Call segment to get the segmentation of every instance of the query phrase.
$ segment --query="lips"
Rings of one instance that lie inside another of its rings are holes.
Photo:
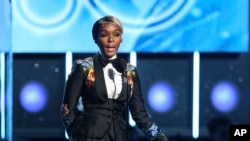
[[[111,52],[115,51],[116,48],[114,47],[108,47],[105,49],[109,52]]]

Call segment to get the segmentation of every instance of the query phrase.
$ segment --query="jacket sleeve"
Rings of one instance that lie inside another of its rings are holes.
[[[152,126],[153,122],[149,116],[149,115],[145,107],[144,103],[143,94],[142,96],[140,81],[139,76],[137,72],[137,70],[134,66],[133,71],[133,76],[132,74],[133,79],[133,82],[132,95],[129,101],[129,108],[133,118],[139,128],[143,129],[144,128],[146,129]]]
[[[77,106],[81,92],[83,83],[83,68],[81,64],[76,62],[74,62],[71,72],[68,76],[64,92],[63,100],[61,108],[61,116],[63,123],[66,127],[66,128],[70,126],[72,123],[74,121],[77,109]]]
[[[134,70],[134,74],[132,75],[133,79],[133,87],[132,94],[131,98],[129,102],[129,106],[131,114],[137,125],[143,132],[147,137],[149,141],[168,141],[168,138],[152,120],[149,116],[145,107],[144,103],[143,94],[142,96],[140,81],[139,76],[135,67],[134,66],[133,72]]]

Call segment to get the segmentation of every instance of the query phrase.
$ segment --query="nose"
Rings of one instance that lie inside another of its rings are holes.
[[[108,39],[109,43],[110,42],[114,41],[114,38],[111,34]]]

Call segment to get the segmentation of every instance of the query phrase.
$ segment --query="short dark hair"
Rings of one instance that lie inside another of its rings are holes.
[[[108,15],[106,16],[105,16],[101,18],[95,22],[92,28],[92,36],[94,41],[96,42],[97,40],[98,33],[102,24],[105,22],[112,22],[116,24],[120,27],[122,34],[123,32],[123,28],[121,22],[117,17],[109,15]]]

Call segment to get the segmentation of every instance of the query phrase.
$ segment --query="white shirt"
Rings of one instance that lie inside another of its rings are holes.
[[[113,66],[111,63],[107,64],[103,69],[105,82],[108,95],[108,98],[113,99],[117,99],[119,96],[121,92],[122,88],[122,73],[118,72]]]

